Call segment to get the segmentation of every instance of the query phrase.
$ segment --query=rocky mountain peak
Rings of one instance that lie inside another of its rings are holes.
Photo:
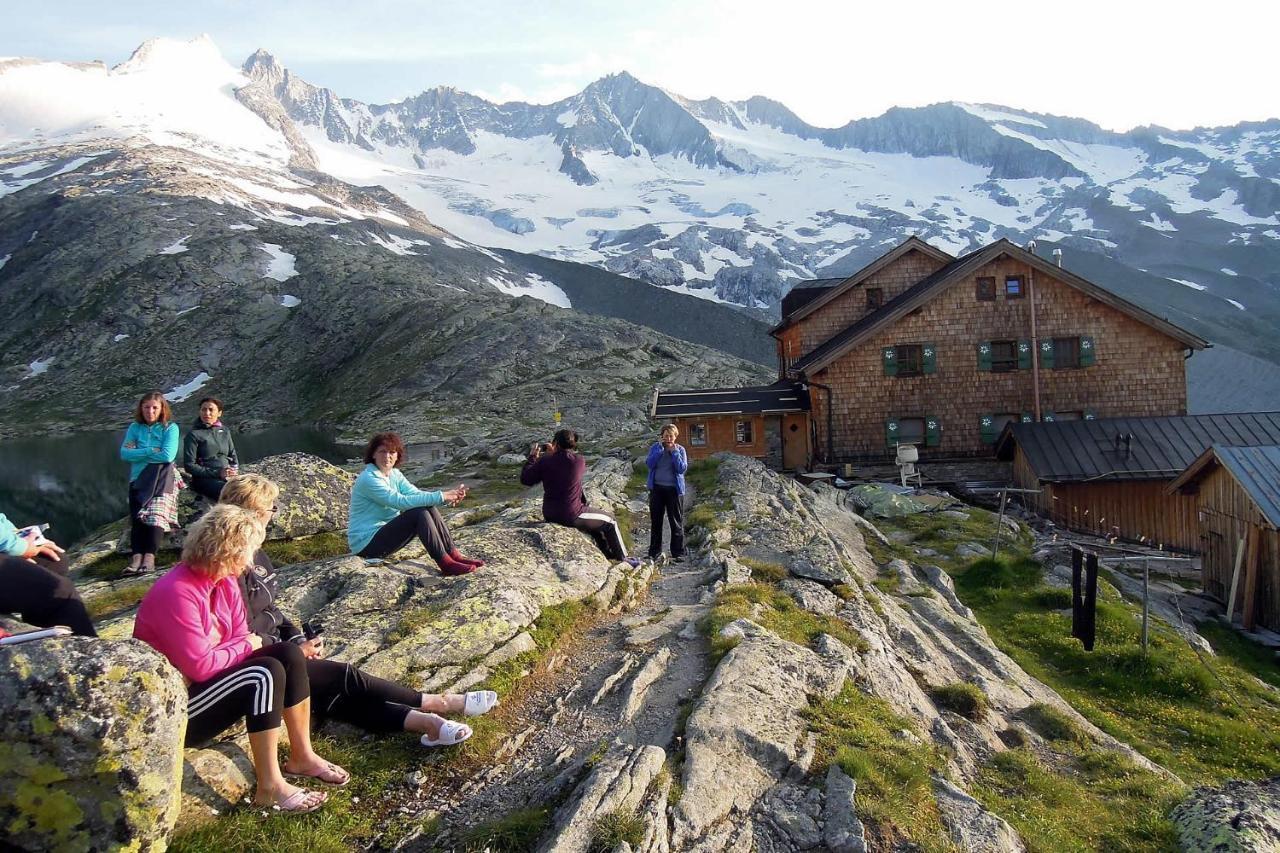
[[[252,80],[262,80],[273,86],[285,79],[289,72],[267,49],[260,48],[243,62],[242,71]]]
[[[221,52],[208,34],[203,34],[187,41],[165,37],[156,37],[143,42],[130,56],[127,60],[111,69],[116,73],[127,73],[145,70],[195,69],[200,66],[214,66],[220,69],[228,65]]]

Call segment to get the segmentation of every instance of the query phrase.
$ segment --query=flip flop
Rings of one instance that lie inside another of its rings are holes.
[[[487,713],[499,704],[496,692],[490,690],[466,692],[463,712],[465,716],[478,716]]]
[[[421,736],[420,741],[422,745],[430,747],[455,745],[463,742],[472,736],[472,730],[468,725],[445,720],[441,725],[438,739],[431,739],[425,733]]]
[[[298,788],[294,794],[274,805],[273,809],[283,814],[303,814],[315,811],[321,807],[327,799],[327,794],[306,789]],[[320,796],[318,800],[308,806],[307,800],[312,794]]]
[[[283,770],[284,775],[303,778],[310,778],[335,787],[343,787],[351,780],[350,772],[331,762],[325,762],[325,766],[316,772],[305,773],[293,771]]]

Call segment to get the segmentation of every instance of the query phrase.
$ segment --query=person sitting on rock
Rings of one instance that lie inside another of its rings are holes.
[[[550,445],[533,444],[520,475],[520,482],[527,487],[542,483],[544,491],[542,510],[545,521],[577,529],[587,533],[606,557],[615,562],[624,561],[633,566],[639,565],[639,560],[627,556],[620,529],[613,515],[603,510],[587,506],[582,484],[586,468],[585,459],[577,452],[578,434],[571,429],[562,429],[556,432]]]
[[[458,551],[447,526],[436,507],[441,504],[456,506],[466,497],[467,487],[463,483],[454,489],[443,491],[423,491],[411,484],[399,469],[405,457],[405,447],[399,435],[393,432],[376,433],[368,443],[363,458],[366,465],[354,483],[351,496],[348,538],[352,553],[366,559],[382,559],[401,549],[416,536],[445,576],[455,576],[469,573],[484,565],[484,561],[465,557]]]
[[[17,614],[24,622],[42,628],[63,625],[82,636],[97,637],[96,632],[84,604],[69,577],[63,549],[51,540],[46,539],[34,528],[18,529],[0,512],[0,550],[5,556],[0,556],[0,612]]]
[[[322,636],[307,637],[277,606],[278,588],[274,566],[268,555],[260,547],[253,556],[253,563],[239,577],[250,629],[262,638],[264,644],[284,642],[298,643],[305,657],[315,717],[331,717],[377,733],[405,731],[421,733],[421,743],[427,746],[450,745],[463,742],[473,734],[469,726],[444,719],[439,714],[464,714],[468,717],[486,713],[499,703],[494,691],[472,691],[465,694],[425,694],[363,672],[351,664],[325,660]],[[244,474],[226,483],[219,500],[252,512],[266,526],[277,510],[278,485],[258,474]]]
[[[136,615],[133,636],[152,646],[175,666],[188,683],[186,747],[203,745],[238,721],[245,718],[257,783],[254,802],[290,813],[312,812],[324,803],[328,795],[287,783],[284,774],[309,777],[331,785],[344,785],[350,778],[346,770],[318,756],[310,741],[310,688],[304,654],[299,645],[285,642],[266,644],[249,629],[238,575],[245,570],[266,535],[259,517],[236,506],[220,505],[214,507],[189,529],[180,561],[157,581],[143,598]],[[282,770],[276,754],[282,718],[288,733],[289,757]]]
[[[126,573],[135,574],[153,571],[162,528],[143,522],[139,517],[139,513],[152,497],[157,480],[149,466],[172,464],[176,459],[179,441],[178,425],[171,423],[171,410],[168,402],[160,392],[154,391],[144,395],[137,404],[134,421],[129,425],[120,448],[120,458],[130,464],[129,512],[131,557]]]
[[[231,433],[221,422],[221,416],[224,409],[222,401],[214,397],[205,397],[200,401],[199,414],[194,424],[183,440],[183,468],[191,476],[190,489],[212,501],[216,501],[225,483],[237,475],[239,462]]]

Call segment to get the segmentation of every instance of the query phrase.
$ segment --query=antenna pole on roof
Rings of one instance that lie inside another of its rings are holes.
[[[1028,295],[1030,310],[1030,326],[1033,388],[1034,416],[1036,423],[1041,421],[1041,405],[1039,375],[1039,349],[1037,329],[1036,306],[1034,282],[1034,268],[1028,265]],[[1028,243],[1027,249],[1034,256],[1037,243],[1033,240]]]

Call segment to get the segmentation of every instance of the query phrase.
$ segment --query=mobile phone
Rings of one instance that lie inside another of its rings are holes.
[[[0,637],[0,645],[12,645],[42,639],[68,636],[73,633],[69,627],[63,626],[56,626],[48,628]]]
[[[51,527],[48,523],[42,523],[25,527],[18,530],[17,534],[20,538],[27,539],[33,544],[42,544],[46,541],[43,533]]]

